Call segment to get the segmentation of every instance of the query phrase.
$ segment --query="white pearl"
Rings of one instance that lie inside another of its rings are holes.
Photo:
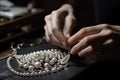
[[[32,76],[34,76],[34,72],[33,72],[29,74]]]
[[[46,71],[50,69],[46,68],[44,70]]]
[[[45,57],[42,55],[41,58],[43,61]]]
[[[19,75],[19,72],[16,72],[17,75]]]
[[[39,61],[42,63],[45,61],[41,60]]]
[[[61,65],[60,64],[58,68],[57,66],[57,70],[59,71],[63,69],[64,67]]]
[[[49,57],[51,59],[54,57],[50,54]]]
[[[34,70],[34,66],[29,66],[29,69],[27,70],[32,71]]]
[[[24,65],[25,64],[20,62],[19,65],[19,67],[23,67]]]
[[[38,57],[37,59],[36,57],[35,61],[39,61]]]
[[[34,66],[36,67],[34,68],[40,68],[41,67],[41,63],[39,62],[35,62]]]
[[[10,62],[13,58],[11,57],[9,57],[7,61],[7,65],[10,71],[14,73],[15,74],[19,75],[20,76],[31,76],[44,75],[52,72],[56,72],[65,68],[66,67],[68,66],[63,66],[66,65],[70,57],[70,55],[66,55],[66,53],[64,56],[63,52],[59,51],[55,49],[51,50],[53,49],[50,50],[38,51],[23,55],[17,55],[16,53],[16,57],[14,54],[13,57],[15,57],[18,61],[19,67],[23,67],[23,69],[26,69],[26,74],[25,72],[21,72],[17,71],[11,67]],[[64,65],[60,65],[60,64],[64,64]],[[43,70],[45,71],[41,71],[41,69]]]
[[[22,72],[18,73],[21,75],[19,76],[23,76],[23,73]]]
[[[46,57],[45,60],[45,62],[49,62],[50,61],[48,57]]]
[[[23,68],[26,69],[28,68],[28,65],[26,64],[24,64]]]
[[[57,70],[54,66],[52,69],[52,72],[56,72]]]
[[[43,71],[39,71],[38,73],[39,75],[43,75],[42,72]]]
[[[45,63],[44,66],[45,68],[50,67],[49,63]]]
[[[57,62],[57,59],[56,58],[52,58],[52,60],[50,60],[50,64],[53,65]]]
[[[44,75],[48,73],[45,71],[42,72],[43,76]]]
[[[26,75],[27,76],[29,76],[31,74],[27,72]]]
[[[61,59],[60,63],[62,64],[66,64],[70,58],[70,54],[66,55],[63,59]]]
[[[34,72],[35,77],[37,75],[39,74],[36,72]]]
[[[46,70],[47,73],[50,73],[50,70]]]

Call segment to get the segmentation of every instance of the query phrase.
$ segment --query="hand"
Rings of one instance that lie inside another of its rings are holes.
[[[92,26],[83,28],[80,30],[75,34],[68,39],[68,43],[72,46],[71,51],[72,54],[77,54],[82,57],[82,56],[86,56],[93,59],[101,60],[115,58],[119,57],[120,59],[120,26],[113,25],[103,24],[99,24],[101,25]]]
[[[47,41],[52,43],[60,47],[65,48],[69,45],[67,45],[67,40],[70,36],[71,31],[72,29],[75,25],[75,18],[73,14],[73,10],[72,6],[68,4],[64,4],[63,6],[58,9],[54,11],[50,14],[45,17],[45,19],[46,25],[44,26],[46,39]]]

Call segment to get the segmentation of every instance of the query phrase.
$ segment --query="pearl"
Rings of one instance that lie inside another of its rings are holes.
[[[55,68],[56,67],[52,68],[52,72],[56,72],[58,70]]]
[[[52,60],[50,60],[50,64],[53,65],[57,62],[57,59],[56,58],[52,58]]]
[[[23,76],[23,73],[19,73],[20,76]]]
[[[35,62],[34,67],[36,68],[40,68],[41,67],[41,63],[39,62]]]
[[[46,68],[50,67],[49,63],[45,63],[44,66]]]
[[[20,62],[19,65],[21,67],[25,66],[23,65],[25,64]]]
[[[41,69],[38,73],[39,75],[43,75]]]
[[[47,73],[50,73],[50,70],[46,70]]]
[[[61,59],[60,63],[62,64],[66,64],[70,58],[70,54],[66,55],[63,59]]]
[[[26,76],[29,76],[31,74],[27,73],[26,72]]]
[[[7,66],[10,71],[15,74],[21,76],[34,76],[43,75],[54,72],[60,71],[66,67],[67,67],[67,63],[70,57],[70,54],[68,54],[68,55],[62,52],[57,50],[57,49],[46,50],[42,51],[43,50],[39,51],[34,52],[36,51],[27,54],[21,55],[17,55],[17,50],[16,48],[16,53],[12,55],[9,58],[8,56],[7,62]],[[21,71],[18,71],[13,68],[10,63],[11,63],[11,62],[14,56],[17,61],[19,65],[20,68],[21,66],[21,69],[26,69],[25,72]]]
[[[24,64],[23,68],[26,69],[28,68],[28,65],[26,64]]]
[[[43,76],[44,75],[48,73],[45,71],[42,72]]]
[[[45,61],[41,60],[39,61],[42,63]]]
[[[61,65],[60,64],[57,68],[58,71],[62,70],[64,67]]]
[[[31,71],[35,70],[34,69],[34,66],[29,66],[28,70]]]
[[[48,57],[46,57],[45,60],[45,62],[49,62],[50,61]]]

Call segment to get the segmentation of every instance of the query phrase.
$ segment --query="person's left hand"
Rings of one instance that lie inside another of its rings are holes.
[[[71,51],[72,54],[78,54],[80,57],[85,56],[95,59],[100,59],[98,60],[104,59],[108,59],[113,58],[120,57],[120,26],[111,25],[105,24],[99,24],[101,25],[92,26],[83,28],[80,30],[78,32],[68,39],[68,43],[72,46]]]

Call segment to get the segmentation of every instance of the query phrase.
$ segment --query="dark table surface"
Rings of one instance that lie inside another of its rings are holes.
[[[10,72],[7,67],[6,62],[7,58],[5,58],[1,60],[0,61],[0,80],[78,80],[89,79],[87,78],[92,79],[97,79],[101,78],[104,79],[104,77],[110,78],[111,77],[118,78],[119,76],[120,66],[117,64],[120,64],[120,61],[117,60],[113,61],[104,61],[98,62],[88,61],[77,56],[75,56],[71,55],[71,58],[70,58],[68,67],[61,71],[56,73],[53,73],[41,76],[31,77],[24,77],[18,76]],[[39,45],[35,45],[32,47],[25,47],[23,48],[18,52],[23,54],[25,53],[29,53],[31,51],[36,50],[53,49],[57,49],[64,50],[51,44],[46,42],[43,42]],[[12,63],[15,64],[17,63]],[[115,73],[115,77],[114,75]]]

